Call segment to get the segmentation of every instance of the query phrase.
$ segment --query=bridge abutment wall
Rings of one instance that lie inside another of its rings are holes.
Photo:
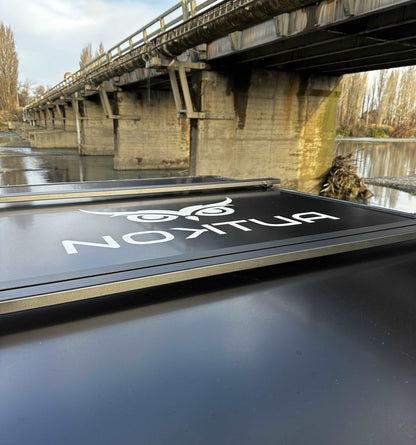
[[[193,125],[191,147],[191,174],[221,175],[236,178],[275,177],[281,178],[283,187],[306,191],[315,191],[320,177],[330,165],[333,157],[334,146],[336,109],[339,92],[339,78],[312,74],[304,75],[261,69],[233,72],[203,71],[201,81],[201,109],[211,115],[217,116],[235,114],[235,119],[200,119]]]
[[[171,91],[157,90],[152,90],[149,98],[147,89],[140,89],[133,91],[116,92],[116,109],[118,117],[115,121],[115,149],[114,168],[121,170],[187,169],[189,165],[190,135],[190,124],[188,119],[178,119],[177,113]]]

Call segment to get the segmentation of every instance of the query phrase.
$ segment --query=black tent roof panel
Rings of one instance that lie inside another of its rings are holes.
[[[200,180],[192,181],[189,191],[183,190],[184,180],[179,184],[143,183],[130,183],[122,189],[140,190],[135,194],[101,196],[99,201],[88,199],[88,194],[67,200],[63,196],[47,202],[33,201],[17,204],[13,201],[2,205],[0,212],[1,241],[0,262],[0,313],[7,313],[115,294],[132,290],[242,270],[372,247],[416,238],[416,220],[414,216],[270,187],[271,180],[246,181],[216,180],[211,178],[209,187],[191,191],[193,184],[205,184]],[[49,196],[67,192],[50,184],[44,192]],[[0,196],[27,196],[20,190],[0,192]],[[139,192],[154,187],[169,187],[169,192]],[[93,190],[116,190],[113,183],[110,187],[101,187],[95,183]],[[39,190],[31,190],[27,195],[39,195]],[[77,188],[87,192],[88,186],[81,185]]]

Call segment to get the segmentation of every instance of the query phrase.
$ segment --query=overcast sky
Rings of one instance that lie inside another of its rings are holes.
[[[63,80],[65,72],[76,72],[79,68],[79,59],[82,48],[91,42],[94,51],[102,41],[106,50],[108,49],[177,3],[177,0],[0,0],[0,21],[6,25],[10,25],[14,33],[19,61],[19,81],[31,80],[33,83],[52,86]]]

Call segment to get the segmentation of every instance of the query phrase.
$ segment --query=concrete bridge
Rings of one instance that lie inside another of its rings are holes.
[[[25,108],[26,131],[33,147],[46,148],[78,147],[80,155],[114,155],[114,169],[190,169],[191,174],[215,174],[239,178],[262,177],[280,177],[285,187],[311,191],[331,161],[333,154],[336,110],[340,75],[348,73],[416,64],[416,40],[414,29],[416,18],[416,2],[405,0],[245,0],[212,1],[184,0],[115,46],[76,73],[67,73],[64,80]]]

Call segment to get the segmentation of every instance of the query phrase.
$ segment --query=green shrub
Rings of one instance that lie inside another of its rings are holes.
[[[379,138],[388,137],[389,135],[387,129],[380,127],[371,127],[367,129],[366,134],[365,136],[368,137],[375,138]]]
[[[344,126],[338,127],[336,130],[336,136],[339,137],[348,137],[352,136],[352,128],[346,125]]]

